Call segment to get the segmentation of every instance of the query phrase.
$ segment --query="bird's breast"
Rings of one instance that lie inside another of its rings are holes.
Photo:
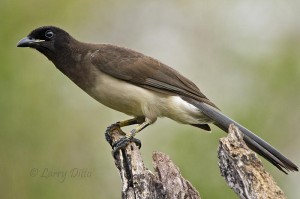
[[[101,103],[111,108],[129,115],[136,116],[142,116],[146,114],[144,113],[150,111],[144,110],[153,102],[154,104],[156,96],[152,92],[124,81],[117,79],[98,70],[94,74],[95,76],[95,80],[92,87],[88,92],[91,96]],[[159,110],[151,109],[153,119],[160,115]]]
[[[183,100],[178,96],[174,96],[149,90],[132,84],[128,82],[117,79],[98,70],[95,75],[95,81],[92,88],[87,93],[104,105],[111,108],[129,115],[136,116],[145,116],[151,122],[155,122],[158,117],[167,117],[181,123],[196,124],[203,121],[203,116],[196,107]]]

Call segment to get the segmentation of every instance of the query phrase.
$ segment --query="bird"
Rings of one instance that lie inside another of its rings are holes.
[[[129,142],[134,141],[139,142],[134,137],[137,133],[155,122],[159,117],[167,117],[179,123],[184,124],[191,125],[206,131],[211,131],[210,124],[214,124],[222,130],[227,132],[230,124],[236,125],[242,133],[244,140],[248,147],[266,159],[280,170],[286,174],[291,171],[298,171],[298,166],[269,144],[246,128],[221,112],[219,108],[205,96],[193,82],[174,69],[151,57],[131,49],[110,44],[97,44],[81,42],[72,37],[69,33],[59,27],[51,26],[43,26],[35,29],[17,43],[17,47],[27,47],[35,49],[47,57],[56,67],[59,70],[90,96],[102,104],[110,108],[128,115],[133,118],[115,123],[118,127],[122,127],[137,124],[134,128],[122,138],[113,144],[115,152],[125,147]]]

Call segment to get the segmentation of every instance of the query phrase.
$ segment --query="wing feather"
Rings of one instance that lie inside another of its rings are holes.
[[[96,68],[105,73],[119,79],[129,82],[138,86],[158,92],[167,93],[171,95],[179,95],[191,98],[199,101],[204,102],[217,108],[199,89],[194,83],[170,67],[162,63],[155,59],[132,50],[112,45],[104,44],[98,46],[97,50],[91,55],[92,64],[96,66]]]

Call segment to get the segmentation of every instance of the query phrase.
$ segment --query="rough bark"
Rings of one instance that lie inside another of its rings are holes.
[[[120,151],[114,158],[116,167],[118,168],[122,182],[122,199],[200,199],[200,196],[197,190],[192,186],[190,182],[184,179],[181,175],[179,168],[172,162],[168,156],[160,152],[153,152],[153,157],[154,173],[145,167],[139,148],[137,147],[135,143],[130,143],[125,149]],[[110,139],[114,142],[120,139],[125,134],[118,128],[116,127],[110,130]]]
[[[257,157],[255,153],[249,149],[243,140],[241,133],[236,126],[232,124],[229,128],[229,133],[227,137],[220,139],[220,143],[218,151],[219,162],[219,166],[221,174],[225,179],[230,188],[233,189],[238,196],[243,199],[277,199],[286,198],[282,190],[277,186],[275,181],[269,173],[265,171],[261,162]]]
[[[186,180],[182,177],[179,169],[171,160],[168,156],[160,152],[153,152],[153,159],[154,173],[147,169],[144,165],[140,151],[138,147],[135,143],[131,143],[124,149],[119,151],[114,157],[115,164],[119,171],[122,183],[122,199],[201,199],[198,191],[192,186],[190,182]],[[221,174],[225,179],[230,188],[233,189],[238,196],[243,199],[277,199],[286,198],[282,190],[278,187],[270,174],[265,171],[261,162],[257,157],[255,153],[250,150],[244,142],[240,132],[236,126],[230,124],[228,137],[221,138],[218,151],[219,163]],[[108,129],[107,140],[111,144],[124,136],[124,132],[119,128],[115,126]]]

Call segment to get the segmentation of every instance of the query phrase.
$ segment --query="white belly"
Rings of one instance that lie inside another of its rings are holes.
[[[111,108],[129,115],[136,116],[144,116],[152,123],[156,121],[157,117],[167,117],[181,123],[192,124],[207,123],[207,120],[196,107],[188,103],[177,96],[173,96],[160,93],[142,88],[118,79],[114,78],[99,71],[97,71],[97,78],[95,82],[94,88],[88,92],[91,96],[101,103]]]

